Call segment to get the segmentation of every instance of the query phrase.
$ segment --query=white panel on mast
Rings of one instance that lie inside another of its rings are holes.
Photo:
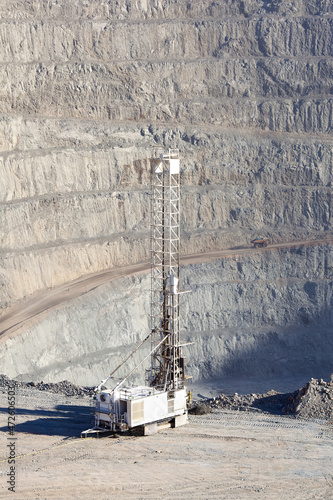
[[[170,159],[170,174],[179,174],[180,168],[180,166],[179,159]]]

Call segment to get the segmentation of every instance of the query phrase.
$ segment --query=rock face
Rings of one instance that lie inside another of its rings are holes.
[[[43,0],[4,2],[0,2],[0,172],[0,314],[5,315],[15,303],[32,294],[93,272],[146,259],[149,255],[149,203],[150,161],[157,145],[180,148],[182,168],[182,244],[184,252],[197,252],[246,244],[260,232],[275,242],[320,237],[332,234],[332,105],[333,6],[329,0],[260,0],[242,1],[128,0],[121,2]],[[275,294],[284,294],[285,311],[291,298],[283,287],[276,286]],[[303,272],[313,263],[304,255],[305,266],[295,278],[303,280]],[[275,281],[287,270],[276,268]],[[258,330],[266,319],[256,315]],[[259,264],[266,270],[268,260]]]
[[[302,376],[306,379],[312,375],[327,377],[331,370],[333,341],[332,337],[333,267],[331,248],[327,246],[266,252],[236,259],[228,258],[213,263],[187,266],[182,269],[182,289],[193,291],[183,296],[181,308],[182,339],[196,342],[188,347],[185,353],[188,359],[188,371],[195,380],[217,376],[234,377]],[[66,379],[82,385],[93,385],[106,377],[138,344],[149,332],[150,275],[142,275],[112,282],[70,302],[49,314],[22,334],[7,341],[0,352],[0,364],[8,375],[26,380],[54,382]],[[124,376],[150,352],[147,344],[132,357],[118,376]],[[135,373],[135,382],[143,383],[142,369]]]

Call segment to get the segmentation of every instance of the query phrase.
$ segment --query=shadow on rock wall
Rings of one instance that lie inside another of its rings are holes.
[[[303,377],[307,380],[311,378],[329,378],[333,365],[333,309],[327,309],[319,318],[310,317],[304,311],[300,311],[301,322],[284,328],[265,330],[261,328],[243,331],[242,328],[222,330],[217,339],[215,335],[215,350],[202,348],[204,356],[201,360],[193,359],[191,355],[187,371],[193,371],[198,379],[235,377],[236,379],[245,378]],[[210,342],[212,338],[206,333],[201,343]],[[194,358],[197,355],[193,352]]]

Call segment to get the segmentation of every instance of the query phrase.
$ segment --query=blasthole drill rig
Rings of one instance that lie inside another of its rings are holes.
[[[179,286],[180,208],[180,171],[178,150],[170,150],[159,153],[153,163],[152,176],[152,216],[151,261],[152,265],[151,276],[151,332],[135,350],[96,388],[95,427],[89,431],[125,431],[142,425],[146,433],[155,432],[159,423],[168,422],[175,426],[184,425],[187,420],[187,396],[185,370],[185,360],[182,354],[182,345],[180,341],[179,308]],[[150,340],[151,346],[150,354],[120,382],[113,388],[106,388],[105,384],[114,374],[145,342]],[[150,356],[150,367],[146,372],[146,386],[124,386],[129,376]]]

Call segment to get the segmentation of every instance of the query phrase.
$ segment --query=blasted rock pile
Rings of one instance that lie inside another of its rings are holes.
[[[0,390],[5,391],[7,387],[14,387],[18,388],[27,389],[31,388],[40,391],[45,391],[50,392],[56,394],[63,394],[67,396],[88,396],[94,394],[94,387],[83,387],[75,385],[70,382],[66,381],[62,381],[57,383],[45,383],[42,381],[37,383],[33,382],[29,382],[27,383],[14,380],[11,379],[5,375],[0,375]]]
[[[331,382],[326,382],[322,379],[319,380],[313,379],[298,391],[292,403],[292,406],[296,415],[305,418],[313,418],[333,420],[333,380],[331,376]]]
[[[210,407],[216,409],[220,408],[241,411],[261,411],[276,414],[287,414],[292,412],[288,409],[289,405],[294,399],[298,391],[293,393],[281,394],[274,390],[271,390],[264,394],[258,394],[240,395],[236,393],[229,395],[222,394],[217,397],[214,397],[209,400]]]
[[[271,390],[264,394],[259,394],[239,395],[236,393],[229,395],[221,394],[217,397],[210,398],[203,402],[197,404],[196,414],[200,414],[200,408],[204,406],[213,409],[226,409],[240,411],[260,411],[278,415],[288,415],[297,417],[323,419],[329,420],[333,419],[333,381],[326,382],[322,379],[318,380],[312,379],[305,386],[291,393],[279,393],[275,390]]]

